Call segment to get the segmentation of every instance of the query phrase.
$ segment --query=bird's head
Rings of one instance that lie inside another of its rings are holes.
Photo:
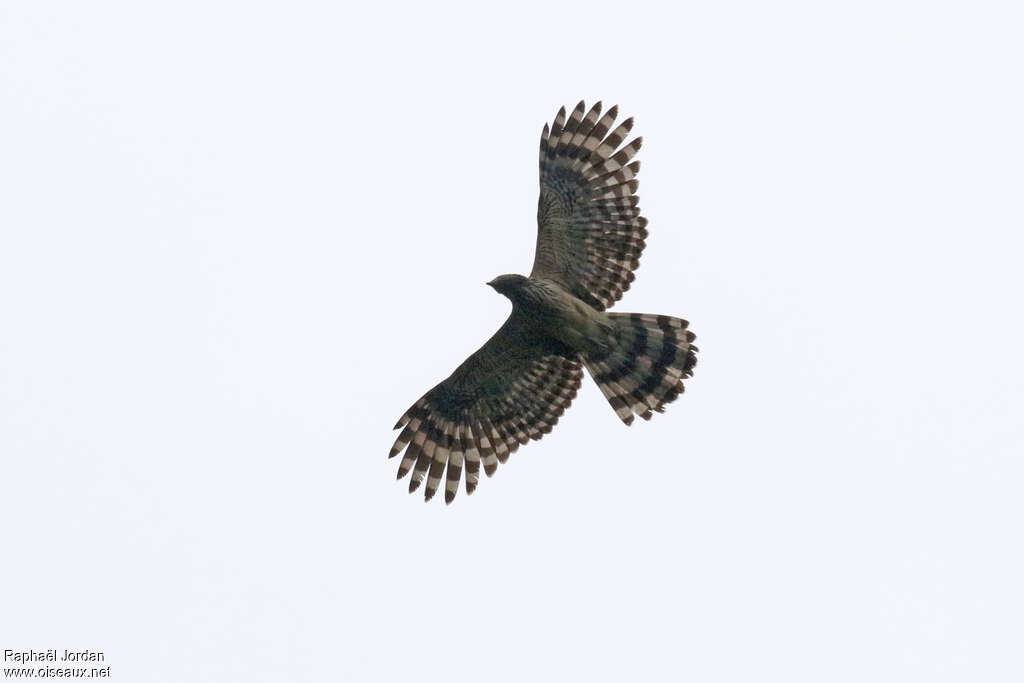
[[[515,274],[503,274],[486,283],[498,292],[511,299],[516,292],[526,283],[527,278],[521,275]]]

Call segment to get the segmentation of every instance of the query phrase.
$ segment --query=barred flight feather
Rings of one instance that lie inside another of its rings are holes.
[[[629,273],[638,266],[647,230],[626,233],[608,232],[609,223],[642,227],[647,223],[639,214],[636,197],[639,162],[630,162],[643,143],[639,137],[619,148],[633,127],[633,118],[628,118],[612,130],[618,107],[613,107],[600,119],[601,103],[597,103],[584,116],[586,105],[581,101],[567,117],[563,106],[550,127],[545,125],[540,147],[540,175],[541,193],[538,205],[538,234],[534,266],[530,277],[551,279],[598,310],[604,310],[614,304],[631,285]],[[606,236],[602,248],[606,255],[618,256],[626,268],[610,269],[591,258],[596,246],[591,236]]]
[[[500,330],[448,378],[414,403],[396,424],[400,432],[388,454],[391,458],[405,451],[397,472],[399,480],[411,472],[410,493],[424,483],[424,498],[430,500],[443,485],[446,503],[452,503],[464,471],[466,493],[472,493],[478,485],[481,465],[488,477],[520,446],[547,435],[575,396],[582,378],[582,365],[570,350],[554,340],[529,337],[524,330],[523,321],[514,313]],[[506,350],[514,345],[522,346],[519,352],[510,356]]]
[[[663,412],[665,405],[675,400],[684,389],[683,379],[692,375],[692,370],[696,363],[695,335],[687,329],[687,321],[669,316],[628,313],[609,313],[608,317],[615,323],[615,346],[604,352],[583,357],[583,362],[606,398],[623,422],[631,425],[635,414],[650,420],[651,411]]]

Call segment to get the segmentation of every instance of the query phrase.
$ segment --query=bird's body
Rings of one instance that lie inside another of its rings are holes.
[[[682,379],[691,376],[696,361],[694,339],[685,320],[664,315],[606,312],[630,285],[647,237],[646,219],[640,216],[636,195],[639,162],[628,163],[641,146],[640,137],[618,149],[633,125],[630,118],[611,131],[617,110],[615,106],[602,117],[599,102],[587,114],[581,101],[568,118],[563,107],[550,130],[546,124],[541,139],[541,190],[538,206],[538,234],[534,265],[530,275],[502,275],[487,283],[512,301],[513,311],[500,329],[446,379],[422,396],[400,419],[394,428],[401,429],[389,457],[405,452],[398,470],[399,479],[411,471],[410,493],[426,479],[426,499],[430,499],[445,479],[445,502],[453,501],[464,467],[467,494],[476,490],[481,464],[488,476],[520,446],[549,432],[576,395],[585,366],[618,416],[628,426],[637,414],[647,420],[683,391]]]
[[[513,302],[513,315],[520,316],[526,325],[533,327],[541,335],[551,337],[577,353],[592,353],[608,347],[608,339],[614,328],[607,315],[576,297],[551,280],[530,278],[519,275],[503,275],[488,283]]]

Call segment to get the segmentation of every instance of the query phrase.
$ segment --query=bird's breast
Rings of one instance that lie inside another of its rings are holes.
[[[545,335],[552,337],[578,352],[588,353],[603,347],[610,332],[613,327],[605,314],[595,309],[563,289],[552,283],[543,283],[543,285],[534,285],[530,294],[522,303],[523,310]]]

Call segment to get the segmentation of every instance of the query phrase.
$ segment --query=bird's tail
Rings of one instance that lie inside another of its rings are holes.
[[[634,413],[649,420],[653,411],[664,412],[664,405],[676,399],[684,389],[682,379],[692,376],[692,370],[696,363],[696,347],[692,343],[696,336],[687,329],[687,321],[667,316],[632,313],[606,313],[615,327],[613,335],[614,342],[610,349],[582,356],[584,364],[619,417],[628,425],[634,420]]]

